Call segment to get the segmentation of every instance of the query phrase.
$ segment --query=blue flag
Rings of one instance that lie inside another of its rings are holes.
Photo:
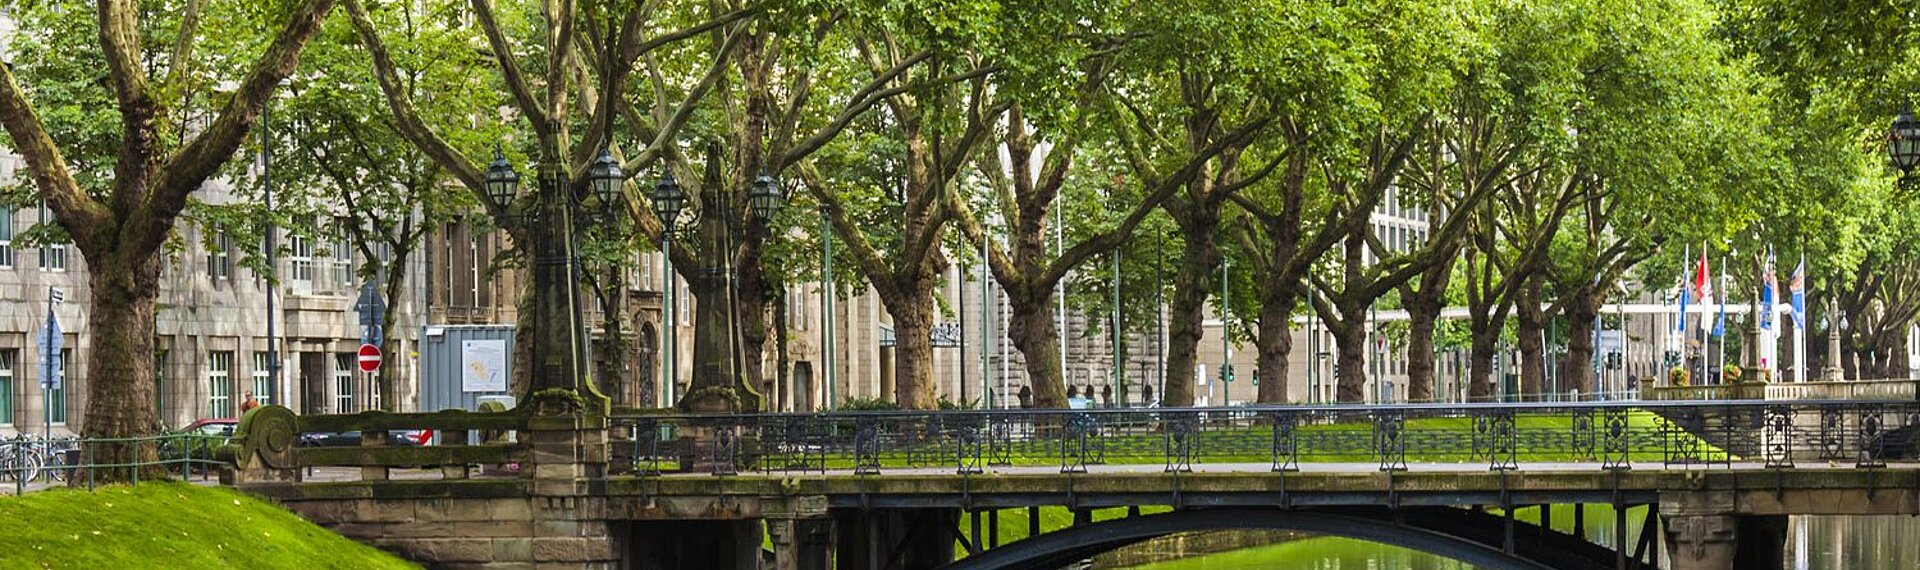
[[[1775,267],[1776,261],[1770,246],[1763,271],[1760,295],[1760,304],[1762,312],[1759,316],[1759,325],[1762,330],[1772,330],[1778,284]]]
[[[1805,261],[1803,255],[1798,265],[1789,280],[1788,286],[1793,318],[1797,329],[1805,330]]]

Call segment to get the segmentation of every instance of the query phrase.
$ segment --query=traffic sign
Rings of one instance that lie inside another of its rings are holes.
[[[378,370],[382,362],[382,354],[379,348],[372,344],[362,344],[358,351],[358,360],[360,370],[366,372],[374,372]]]

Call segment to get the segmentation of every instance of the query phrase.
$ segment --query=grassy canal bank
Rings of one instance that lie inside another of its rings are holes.
[[[392,555],[339,536],[270,503],[230,489],[177,483],[144,483],[137,486],[109,486],[98,490],[52,489],[14,497],[0,497],[0,569],[221,568],[413,569],[418,567]]]

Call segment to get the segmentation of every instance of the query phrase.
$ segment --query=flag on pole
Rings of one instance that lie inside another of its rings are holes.
[[[1797,329],[1805,330],[1805,263],[1804,254],[1790,278],[1788,288],[1794,322]]]
[[[1713,333],[1715,337],[1724,337],[1725,333],[1726,309],[1727,302],[1730,296],[1730,291],[1723,290],[1719,294],[1718,299],[1718,310],[1715,321]],[[1723,254],[1722,264],[1723,268],[1727,266],[1726,258]]]
[[[1774,314],[1778,285],[1775,266],[1776,260],[1770,245],[1764,264],[1759,297],[1762,312],[1759,316],[1759,325],[1762,330],[1772,330]]]
[[[1687,306],[1690,302],[1691,290],[1687,283],[1691,280],[1691,268],[1683,268],[1683,273],[1681,280],[1676,331],[1684,333],[1687,327]],[[1690,252],[1683,254],[1683,263],[1690,256]]]
[[[1710,269],[1704,246],[1702,253],[1699,259],[1697,272],[1694,276],[1695,295],[1704,303],[1712,298],[1712,290]]]

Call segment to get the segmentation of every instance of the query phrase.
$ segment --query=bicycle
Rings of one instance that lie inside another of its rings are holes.
[[[39,478],[45,462],[45,457],[33,449],[34,439],[23,434],[0,441],[0,478],[10,482],[30,482]]]

